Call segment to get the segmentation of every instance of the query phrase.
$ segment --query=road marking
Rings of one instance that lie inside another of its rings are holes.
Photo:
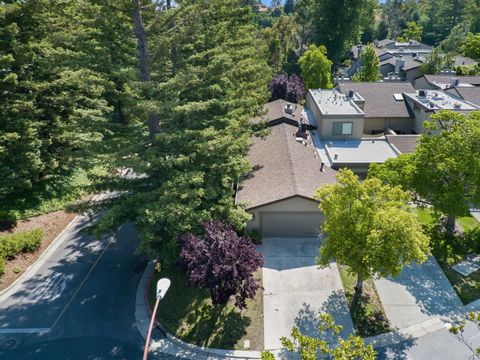
[[[52,328],[0,328],[0,334],[24,334],[41,333],[45,333],[49,332]]]
[[[59,321],[74,299],[80,290],[86,282],[93,271],[106,252],[110,245],[118,234],[119,234],[121,227],[114,233],[114,234],[109,237],[107,245],[105,246],[100,255],[90,269],[84,278],[81,283],[77,288],[59,315],[51,326],[51,329],[55,328],[56,325]]]

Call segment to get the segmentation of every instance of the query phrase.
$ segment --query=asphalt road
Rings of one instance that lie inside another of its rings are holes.
[[[140,359],[143,351],[143,340],[135,325],[135,299],[136,289],[147,261],[143,255],[135,253],[139,241],[131,224],[122,226],[115,235],[107,236],[100,240],[81,234],[79,230],[88,223],[88,219],[82,217],[64,236],[61,244],[35,274],[22,282],[0,297],[0,356],[1,360],[46,359],[97,359]]]

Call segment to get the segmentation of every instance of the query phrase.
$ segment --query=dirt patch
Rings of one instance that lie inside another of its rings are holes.
[[[5,289],[24,273],[26,269],[36,261],[42,253],[50,244],[76,216],[76,214],[63,211],[58,211],[24,220],[20,220],[14,228],[8,231],[4,231],[0,232],[0,236],[13,233],[19,231],[24,231],[38,229],[43,229],[44,237],[39,249],[32,253],[24,253],[20,254],[15,258],[7,262],[5,268],[5,273],[0,278],[0,291]]]

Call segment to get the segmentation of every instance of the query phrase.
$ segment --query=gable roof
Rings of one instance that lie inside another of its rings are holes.
[[[460,55],[456,55],[454,58],[454,66],[465,66],[477,64],[477,61],[469,57],[467,57]]]
[[[421,135],[386,135],[387,141],[392,145],[401,153],[414,153],[418,145],[418,141]]]
[[[390,44],[395,43],[395,40],[387,39],[383,39],[385,40],[380,40],[376,45],[376,47],[381,48]]]
[[[456,87],[455,90],[461,98],[474,104],[478,106],[480,106],[480,87]]]
[[[336,172],[327,166],[324,166],[324,171],[320,172],[321,161],[314,145],[307,139],[307,146],[296,140],[295,133],[297,129],[291,125],[283,123],[270,128],[271,132],[263,139],[255,137],[249,150],[248,158],[253,169],[241,182],[238,187],[236,197],[236,203],[245,203],[247,210],[296,196],[314,200],[313,196],[317,188],[323,185],[336,182]]]
[[[446,74],[444,75],[423,75],[427,82],[433,85],[444,84],[450,85],[451,81],[452,78],[457,78],[460,82],[460,84],[468,84],[476,86],[480,86],[480,76],[458,76],[450,74]]]
[[[415,91],[412,85],[408,82],[350,82],[348,83],[339,83],[339,87],[342,92],[344,92],[351,89],[358,93],[365,101],[364,110],[365,118],[376,118],[380,117],[393,118],[412,118],[405,101],[396,101],[393,94],[401,94],[404,92],[413,92]]]
[[[302,118],[302,113],[304,109],[302,105],[288,102],[284,100],[279,99],[265,104],[264,108],[266,112],[265,115],[256,117],[250,120],[254,124],[258,124],[264,121],[268,121],[269,125],[273,125],[277,123],[287,122],[298,125],[298,121]],[[285,113],[285,107],[287,103],[292,104],[294,108],[293,114]]]

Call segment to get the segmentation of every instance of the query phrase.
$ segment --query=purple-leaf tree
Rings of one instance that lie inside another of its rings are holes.
[[[289,76],[285,74],[280,74],[275,76],[270,83],[268,88],[271,94],[270,101],[281,99],[296,103],[300,101],[304,98],[305,94],[305,90],[304,85],[302,80],[299,76],[294,74]]]
[[[260,287],[259,281],[254,278],[254,272],[263,266],[264,260],[261,254],[257,252],[255,246],[250,239],[238,235],[232,228],[217,220],[203,223],[204,234],[200,236],[189,234],[182,236],[181,241],[182,247],[180,257],[180,261],[185,268],[190,285],[203,289],[209,289],[213,304],[226,304],[231,297],[235,296],[235,305],[240,308],[245,308],[247,298],[253,298]]]

